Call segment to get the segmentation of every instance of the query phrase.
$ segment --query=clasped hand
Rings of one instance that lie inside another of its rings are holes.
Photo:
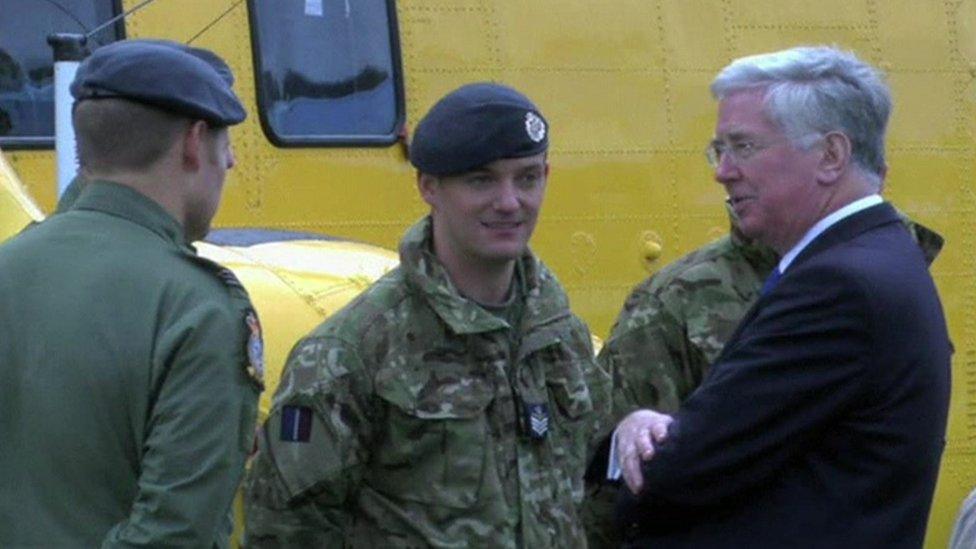
[[[645,409],[633,412],[627,416],[619,423],[615,432],[616,453],[625,482],[632,493],[637,494],[642,490],[644,481],[641,468],[643,462],[652,459],[655,453],[655,444],[659,444],[665,440],[668,434],[668,427],[673,421],[672,416]]]

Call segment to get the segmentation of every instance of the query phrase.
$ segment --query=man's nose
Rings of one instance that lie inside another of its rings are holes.
[[[717,163],[715,167],[714,176],[715,181],[724,184],[737,179],[741,176],[741,172],[738,166],[728,153],[719,155]]]
[[[506,179],[499,185],[499,189],[494,204],[495,209],[502,211],[512,211],[518,209],[520,204],[519,193],[514,181],[510,179]]]

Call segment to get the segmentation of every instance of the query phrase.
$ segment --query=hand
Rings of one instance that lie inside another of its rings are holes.
[[[628,487],[635,495],[639,493],[643,486],[643,476],[641,470],[642,463],[653,458],[655,451],[655,443],[661,443],[666,439],[668,432],[668,426],[674,421],[671,416],[650,410],[638,410],[628,415],[619,423],[615,432],[616,442],[616,451],[625,481]]]

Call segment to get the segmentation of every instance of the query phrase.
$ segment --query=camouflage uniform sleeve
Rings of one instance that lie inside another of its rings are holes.
[[[573,347],[578,356],[586,358],[580,362],[593,409],[591,423],[586,426],[586,459],[584,464],[591,464],[607,433],[612,430],[611,415],[612,404],[611,397],[611,377],[595,359],[592,341],[588,327],[579,319],[574,316],[573,337]],[[612,525],[612,500],[609,504],[601,500],[601,505],[596,507],[590,494],[591,484],[586,482],[581,493],[575,496],[577,515],[586,534],[588,545],[593,546],[596,529],[595,523]],[[594,547],[604,547],[600,543]]]
[[[683,324],[669,312],[657,298],[638,288],[628,299],[597,359],[600,368],[612,376],[612,410],[607,427],[597,436],[598,442],[607,438],[623,416],[638,408],[650,408],[672,411],[676,410],[686,391],[690,391],[683,381],[696,361],[688,359],[691,347],[687,341]],[[623,540],[615,522],[615,507],[620,487],[602,480],[603,471],[595,471],[599,478],[588,480],[581,516],[586,532],[588,545],[593,548],[604,549],[619,547]]]
[[[656,296],[646,296],[635,308],[622,312],[598,358],[602,368],[609,372],[613,380],[613,417],[617,422],[630,412],[639,408],[650,408],[667,413],[675,412],[684,398],[697,386],[707,361],[688,339],[684,322],[669,311]]]
[[[245,538],[247,547],[342,547],[352,519],[351,509],[362,478],[372,434],[370,408],[371,381],[354,346],[333,338],[313,337],[300,341],[290,355],[269,416],[258,433],[258,449],[245,483]]]
[[[574,349],[578,356],[582,357],[581,368],[593,408],[591,423],[587,427],[588,442],[587,446],[586,463],[590,462],[596,452],[601,441],[600,434],[610,428],[611,398],[611,380],[609,374],[596,362],[592,339],[587,325],[580,319],[574,316],[573,337],[573,343]]]

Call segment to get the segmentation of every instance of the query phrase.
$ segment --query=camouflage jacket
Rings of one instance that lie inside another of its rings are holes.
[[[628,297],[598,357],[599,364],[613,374],[613,425],[630,412],[639,408],[652,408],[667,412],[675,412],[683,400],[701,383],[710,365],[758,295],[765,278],[779,259],[769,248],[748,241],[737,230],[671,263],[638,285]],[[599,481],[587,482],[582,516],[590,546],[596,548],[619,547],[622,541],[614,520],[614,511],[618,493],[617,485]]]
[[[617,421],[633,409],[650,407],[668,413],[676,411],[679,405],[702,381],[710,364],[718,355],[740,320],[757,297],[763,282],[779,260],[771,249],[748,241],[736,231],[692,252],[667,266],[637,286],[628,297],[598,360],[614,377],[613,413]]]
[[[430,221],[425,219],[409,231],[400,246],[401,264],[296,345],[289,358],[268,419],[259,435],[259,450],[245,484],[246,538],[247,546],[394,547],[577,547],[586,544],[577,512],[583,493],[582,479],[590,445],[610,412],[609,377],[596,366],[587,327],[569,311],[567,297],[553,275],[531,253],[520,259],[524,275],[524,309],[518,330],[459,294],[430,250]]]

